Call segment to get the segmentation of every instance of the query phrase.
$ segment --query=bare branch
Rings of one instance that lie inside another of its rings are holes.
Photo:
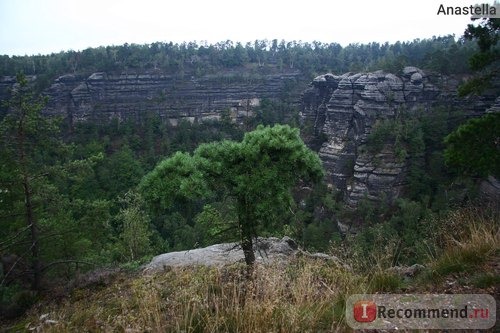
[[[0,241],[0,246],[5,244],[9,242],[13,239],[17,238],[20,234],[28,230],[31,226],[32,225],[29,225],[25,227],[17,233],[6,240],[1,242]]]

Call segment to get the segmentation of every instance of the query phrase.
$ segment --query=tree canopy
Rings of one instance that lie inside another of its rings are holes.
[[[280,210],[287,209],[292,201],[292,190],[299,180],[310,181],[319,181],[323,176],[323,171],[319,157],[305,146],[299,135],[298,129],[293,129],[286,125],[276,125],[272,127],[259,126],[256,130],[246,133],[242,142],[226,141],[202,144],[191,154],[179,152],[159,163],[153,171],[144,177],[140,187],[145,199],[157,209],[169,209],[177,200],[194,200],[198,198],[223,197],[228,196],[235,200],[234,210],[237,216],[237,225],[246,263],[251,266],[255,260],[253,249],[253,238],[258,234],[258,226],[267,223],[271,223]]]
[[[224,70],[248,73],[255,75],[275,72],[294,71],[302,72],[307,81],[313,76],[327,72],[340,73],[351,71],[372,71],[381,69],[392,72],[396,72],[409,65],[446,74],[455,73],[468,73],[467,60],[477,49],[474,43],[466,40],[456,40],[453,35],[390,43],[350,44],[344,47],[336,43],[309,42],[277,40],[257,40],[243,44],[229,40],[212,44],[192,42],[176,43],[157,42],[143,45],[129,44],[86,49],[81,51],[65,51],[48,55],[14,56],[0,55],[0,75],[14,75],[19,72],[37,76],[37,85],[42,91],[58,76],[70,73],[84,76],[96,72],[118,73],[151,72],[168,74],[181,77],[188,76],[220,75]]]
[[[11,277],[15,275],[14,281],[22,285],[30,283],[33,290],[40,290],[42,285],[42,277],[55,267],[62,264],[83,263],[85,257],[108,241],[106,233],[102,230],[108,217],[108,202],[101,200],[90,200],[83,197],[92,169],[98,161],[102,159],[102,154],[97,154],[74,160],[71,155],[72,147],[63,141],[59,126],[60,120],[42,115],[46,99],[33,93],[33,86],[24,75],[19,74],[10,99],[4,103],[9,112],[0,121],[0,220],[2,227],[0,234],[0,255],[8,254],[17,258],[10,270],[3,273],[0,279],[0,295],[5,291],[4,287],[11,281]],[[24,265],[29,268],[20,269]]]
[[[497,45],[500,38],[500,18],[483,18],[474,20],[479,20],[478,24],[469,24],[463,35],[463,39],[475,41],[480,49],[469,57],[469,65],[472,70],[476,71],[475,75],[460,87],[458,91],[460,96],[465,96],[471,94],[482,94],[486,89],[491,88],[493,82],[498,75],[500,67],[500,51]],[[496,91],[498,94],[498,87],[494,87]]]
[[[444,155],[447,165],[456,169],[461,175],[484,178],[488,176],[500,177],[500,113],[487,113],[478,119],[472,119],[461,125],[453,132],[448,135],[444,140],[447,145]],[[472,55],[469,61],[471,69],[476,71],[474,77],[461,86],[458,91],[459,95],[480,94],[489,89],[493,95],[498,96],[499,89],[497,77],[500,69],[500,51],[497,46],[500,39],[500,19],[495,18],[472,19],[480,21],[477,25],[469,24],[463,35],[465,39],[476,41],[480,51]]]
[[[472,176],[486,177],[490,175],[500,178],[500,113],[489,113],[484,116],[476,119],[472,119],[459,127],[445,138],[445,142],[448,146],[445,152],[445,158],[448,165],[454,167],[461,173],[465,175]]]

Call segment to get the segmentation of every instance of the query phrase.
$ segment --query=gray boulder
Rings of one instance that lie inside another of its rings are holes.
[[[244,263],[244,255],[239,243],[223,243],[201,248],[184,251],[171,252],[159,255],[153,258],[151,262],[147,264],[144,270],[146,272],[153,272],[163,270],[169,267],[200,266],[222,266],[232,264],[239,262]],[[254,250],[256,258],[256,262],[265,264],[279,262],[285,262],[290,260],[298,255],[338,262],[337,258],[324,254],[311,254],[301,250],[293,239],[285,236],[281,239],[275,237],[265,238],[257,238],[254,243]]]
[[[403,278],[410,278],[414,277],[423,271],[426,268],[422,265],[418,264],[415,264],[411,266],[395,266],[388,269],[388,271],[397,275],[398,275]]]

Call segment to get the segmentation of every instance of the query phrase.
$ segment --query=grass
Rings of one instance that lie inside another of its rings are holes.
[[[403,285],[403,282],[401,277],[393,273],[385,271],[379,271],[374,273],[369,281],[369,293],[385,292],[390,293],[399,291]]]
[[[500,285],[500,276],[490,273],[482,273],[475,275],[471,280],[473,285],[478,288],[482,288],[485,289],[493,286],[497,286]]]
[[[176,268],[164,273],[130,279],[117,279],[107,288],[82,297],[83,291],[75,291],[73,298],[66,299],[63,304],[52,304],[43,310],[54,323],[47,325],[39,320],[40,312],[31,314],[31,327],[43,327],[43,332],[78,331],[110,331],[191,332],[254,332],[263,330],[273,332],[302,332],[311,330],[334,331],[344,331],[343,317],[344,313],[343,300],[349,295],[367,288],[365,279],[341,267],[304,259],[299,259],[290,265],[257,266],[251,284],[245,280],[245,268],[239,265],[222,268],[193,267],[189,268]]]
[[[197,267],[175,268],[153,275],[132,274],[122,271],[103,287],[74,289],[70,296],[59,302],[46,301],[33,308],[29,314],[11,326],[16,332],[21,327],[46,332],[64,332],[68,331],[89,332],[263,332],[344,332],[349,330],[344,321],[345,301],[351,294],[390,292],[397,293],[406,288],[408,282],[386,268],[386,262],[394,255],[385,251],[377,255],[370,270],[354,270],[332,263],[304,258],[296,258],[292,262],[273,265],[257,265],[251,282],[245,279],[245,266],[235,265],[218,268]],[[439,251],[424,264],[427,268],[420,278],[412,279],[412,290],[436,292],[436,281],[459,274],[461,281],[479,288],[488,288],[498,286],[499,278],[487,264],[497,261],[500,251],[498,220],[491,216],[482,215],[472,210],[462,210],[449,215],[443,225],[453,225],[453,232],[444,233],[439,239]],[[350,267],[356,267],[356,263],[349,262]]]
[[[500,233],[498,215],[486,215],[479,211],[472,209],[463,210],[454,212],[447,218],[452,220],[454,228],[447,236],[444,241],[445,245],[441,255],[429,264],[429,268],[424,275],[423,279],[429,282],[439,280],[445,277],[453,274],[466,273],[472,274],[493,257],[500,255]]]

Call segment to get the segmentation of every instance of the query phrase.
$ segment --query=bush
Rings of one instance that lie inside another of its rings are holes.
[[[24,314],[38,299],[37,294],[33,291],[24,289],[17,285],[13,285],[9,286],[0,286],[0,317],[6,318],[6,319],[18,317]]]

